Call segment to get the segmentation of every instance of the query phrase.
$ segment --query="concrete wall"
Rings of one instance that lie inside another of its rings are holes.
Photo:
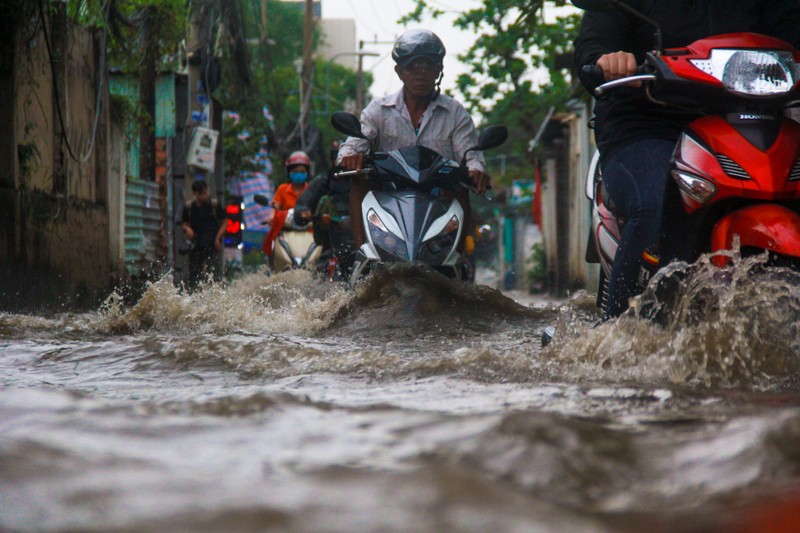
[[[590,111],[582,102],[574,101],[570,112],[554,115],[543,136],[542,232],[548,267],[548,287],[551,292],[561,295],[580,289],[596,290],[598,267],[585,263],[585,253],[590,227],[590,217],[589,204],[584,192],[585,178],[594,148],[593,136],[588,127]]]
[[[63,13],[51,15],[49,28],[53,58],[49,56],[42,31],[32,36],[19,31],[9,85],[6,77],[0,84],[12,88],[0,104],[0,117],[9,119],[13,126],[0,149],[0,204],[4,212],[0,230],[0,306],[7,308],[56,308],[65,303],[88,307],[110,293],[114,273],[119,271],[110,254],[109,187],[110,166],[108,156],[111,132],[108,125],[104,92],[102,112],[97,115],[98,55],[94,36],[88,30],[70,25]],[[97,132],[92,135],[97,116]]]

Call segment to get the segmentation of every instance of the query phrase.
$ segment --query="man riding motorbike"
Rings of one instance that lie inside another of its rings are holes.
[[[443,75],[442,62],[446,52],[442,40],[429,30],[420,29],[409,31],[400,36],[394,44],[392,56],[396,64],[395,71],[403,83],[403,88],[395,94],[374,100],[363,111],[361,117],[361,130],[370,141],[349,137],[340,148],[338,163],[344,170],[362,170],[370,142],[376,151],[389,151],[417,144],[430,148],[446,158],[460,162],[467,150],[477,144],[478,136],[471,117],[459,102],[448,96],[440,94],[440,85]],[[357,249],[365,242],[365,232],[361,215],[361,204],[371,186],[365,176],[356,176],[352,181],[349,204],[354,239]],[[483,155],[474,151],[467,153],[467,165],[472,183],[478,194],[483,194],[490,186],[490,178],[484,171]],[[469,228],[469,190],[454,193],[464,209],[465,226]],[[463,234],[459,249],[463,250]]]
[[[608,98],[597,101],[595,132],[600,151],[603,180],[619,214],[626,222],[612,268],[604,310],[605,318],[617,317],[627,309],[629,299],[636,294],[643,252],[664,233],[663,241],[670,248],[660,250],[663,259],[689,259],[694,248],[693,236],[696,232],[692,219],[682,208],[677,187],[669,178],[669,162],[680,134],[687,124],[697,117],[696,113],[654,103],[636,88],[622,88],[613,92]],[[755,32],[783,39],[796,47],[800,45],[800,4],[795,0],[674,0],[668,1],[626,0],[627,4],[659,24],[663,33],[663,43],[666,48],[682,47],[710,35],[738,32]],[[575,42],[575,67],[582,82],[591,92],[598,84],[581,70],[586,65],[598,65],[607,81],[632,75],[648,51],[653,49],[652,28],[622,9],[585,12],[579,35]]]

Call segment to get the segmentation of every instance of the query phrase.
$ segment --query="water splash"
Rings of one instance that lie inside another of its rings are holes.
[[[182,292],[174,285],[169,275],[148,286],[141,299],[133,307],[124,307],[117,298],[110,300],[102,311],[102,318],[98,326],[112,333],[125,333],[145,331],[169,332],[191,334],[221,334],[239,332],[266,334],[278,332],[299,335],[313,334],[328,326],[342,307],[353,297],[340,286],[318,281],[306,270],[294,270],[272,276],[259,273],[242,276],[227,286],[211,285],[191,295]]]
[[[795,381],[800,364],[800,274],[792,269],[770,265],[767,255],[745,257],[733,252],[731,266],[720,268],[713,265],[708,255],[693,264],[675,263],[661,270],[651,281],[646,291],[634,300],[631,309],[619,319],[593,327],[580,319],[573,309],[567,309],[559,319],[559,331],[566,333],[545,353],[556,361],[577,365],[584,376],[600,368],[615,379],[648,381],[668,379],[674,383],[690,383],[763,386],[775,386],[776,382]]]

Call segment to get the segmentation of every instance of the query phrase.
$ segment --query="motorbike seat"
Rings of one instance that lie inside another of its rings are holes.
[[[601,182],[601,196],[602,202],[613,214],[617,214],[617,208],[606,186],[605,182]]]

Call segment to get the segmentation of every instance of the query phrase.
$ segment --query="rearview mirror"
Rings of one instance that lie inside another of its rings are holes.
[[[331,125],[338,131],[352,137],[366,139],[366,136],[362,133],[360,121],[355,115],[345,112],[334,112],[331,118]]]
[[[508,139],[508,131],[506,127],[501,125],[494,125],[486,128],[479,135],[478,145],[472,150],[485,150],[495,148],[503,144]]]
[[[268,207],[269,207],[269,202],[267,198],[263,195],[259,194],[255,194],[253,198],[256,203],[263,206]]]
[[[494,125],[488,127],[481,131],[478,141],[478,144],[466,150],[462,159],[461,164],[462,166],[466,165],[466,154],[472,151],[481,151],[497,147],[503,144],[508,139],[508,131],[506,127],[501,125]]]

